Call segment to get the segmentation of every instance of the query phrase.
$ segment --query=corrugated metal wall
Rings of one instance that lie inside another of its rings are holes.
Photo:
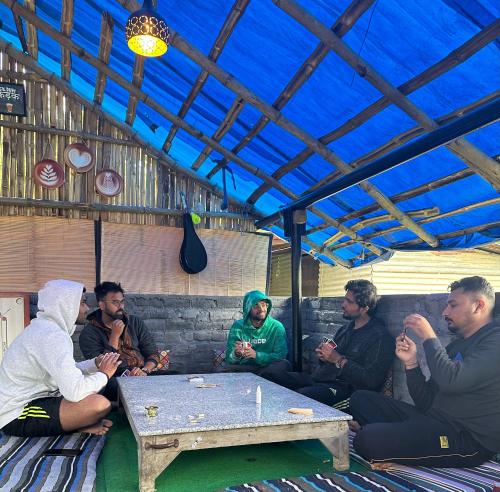
[[[324,264],[320,265],[319,278],[319,296],[340,296],[344,294],[343,287],[348,279],[365,278],[376,284],[379,294],[416,294],[439,293],[447,292],[448,285],[453,281],[467,276],[478,275],[484,276],[493,286],[496,291],[500,291],[500,255],[477,251],[465,251],[461,252],[396,252],[389,261],[376,263],[371,265],[350,270],[340,267],[330,267]]]
[[[291,295],[291,255],[289,251],[281,253],[272,252],[270,284],[270,296],[285,296],[287,297]],[[302,295],[305,297],[318,297],[319,262],[315,260],[308,255],[302,255]]]

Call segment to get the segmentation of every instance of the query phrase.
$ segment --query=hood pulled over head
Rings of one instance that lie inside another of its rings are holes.
[[[38,293],[38,306],[37,319],[52,321],[71,336],[75,329],[75,323],[78,316],[83,289],[83,284],[69,280],[59,279],[48,281],[42,289]]]
[[[269,307],[267,313],[268,317],[270,313],[272,308],[272,302],[270,298],[260,291],[256,290],[249,292],[245,294],[243,301],[243,316],[245,320],[249,318],[251,308],[256,304],[261,301],[266,301]]]

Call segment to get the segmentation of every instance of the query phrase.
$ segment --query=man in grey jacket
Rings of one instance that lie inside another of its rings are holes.
[[[71,336],[75,328],[75,322],[82,323],[88,310],[84,295],[84,285],[66,280],[51,280],[38,293],[38,313],[25,330],[16,337],[5,353],[0,368],[0,428],[5,434],[19,436],[43,436],[56,435],[72,432],[86,432],[101,435],[106,433],[112,422],[104,418],[111,409],[110,402],[98,393],[113,375],[119,363],[118,354],[112,354],[76,363],[73,356],[73,344]]]
[[[468,467],[480,465],[500,450],[500,325],[493,320],[495,297],[492,287],[484,278],[476,276],[464,278],[451,284],[447,305],[442,313],[450,331],[457,336],[446,348],[442,346],[434,330],[425,317],[413,313],[404,319],[404,332],[397,338],[396,355],[405,365],[408,388],[416,406],[365,391],[358,391],[351,396],[350,413],[360,426],[353,444],[358,453],[378,467],[382,467],[388,462],[436,467]],[[431,377],[427,382],[418,364],[416,343],[406,334],[406,329],[421,339]]]

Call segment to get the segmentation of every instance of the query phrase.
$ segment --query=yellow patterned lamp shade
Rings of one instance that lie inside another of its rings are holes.
[[[125,29],[127,42],[129,49],[137,54],[148,57],[157,57],[162,55],[168,50],[169,34],[169,30],[167,25],[160,15],[153,9],[151,0],[145,0],[142,8],[134,13],[128,18]]]

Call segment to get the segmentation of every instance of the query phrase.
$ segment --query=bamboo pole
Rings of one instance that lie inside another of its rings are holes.
[[[429,217],[423,218],[419,223],[428,223],[445,218],[451,217],[460,214],[473,210],[491,205],[500,204],[500,198],[494,198],[452,210],[445,213],[439,214]],[[400,231],[400,230],[404,229],[400,226],[395,226],[395,227],[381,231],[377,231],[373,233],[366,235],[365,238],[370,239]],[[354,244],[356,243],[352,241],[346,241],[340,245],[336,245],[329,248],[331,251]]]
[[[467,168],[443,177],[439,179],[390,197],[391,201],[398,203],[415,197],[438,188],[476,174],[469,168]],[[375,203],[357,210],[338,218],[341,223],[372,213],[380,209],[379,205]],[[321,224],[306,231],[307,234],[311,234],[322,230],[330,226],[326,224]]]
[[[0,126],[29,132],[35,132],[44,134],[65,136],[79,139],[99,141],[122,146],[140,147],[137,142],[123,139],[119,139],[106,136],[96,135],[91,133],[44,126],[27,124],[9,120],[0,120]]]
[[[420,126],[416,126],[395,136],[380,146],[358,158],[349,164],[354,168],[358,168],[383,155],[411,140],[425,133],[425,130]],[[472,103],[457,109],[443,116],[437,118],[436,122],[440,125],[448,123],[483,105],[496,99],[500,96],[500,91],[494,91],[494,92]],[[308,189],[305,193],[308,193],[340,177],[340,173],[334,172],[324,177]]]
[[[7,206],[23,207],[44,208],[67,210],[92,211],[99,211],[117,213],[140,214],[166,216],[182,217],[184,211],[180,209],[172,209],[134,205],[134,206],[119,205],[96,203],[73,202],[65,200],[45,200],[11,197],[0,197],[0,205]],[[196,213],[201,217],[253,220],[250,218],[245,218],[245,214],[223,212],[207,211],[201,212]]]
[[[69,38],[71,37],[73,26],[74,7],[73,0],[63,0],[62,4],[61,27],[61,31],[63,35]],[[69,50],[61,45],[61,77],[65,80],[69,81],[71,72],[71,54]]]
[[[27,25],[27,42],[29,54],[36,60],[38,59],[38,36],[36,27],[29,23]],[[35,13],[36,11],[36,4],[35,0],[24,0],[25,6]]]
[[[215,141],[220,142],[224,136],[230,129],[245,106],[245,102],[242,98],[236,97],[226,115],[216,131],[215,132],[212,137]],[[193,164],[192,163],[191,169],[198,170],[211,153],[212,149],[211,145],[206,145]]]
[[[345,43],[318,20],[308,13],[293,0],[273,0],[274,3],[317,37],[354,69],[358,74],[370,83],[390,100],[394,104],[429,131],[437,128],[438,124],[421,110],[409,99],[391,84],[358,54],[348,47]],[[476,172],[500,191],[500,171],[495,161],[462,137],[446,145],[448,149]]]
[[[209,59],[216,63],[223,50],[236,25],[242,16],[248,5],[250,0],[236,0],[227,16],[223,25],[208,56]],[[208,71],[202,71],[197,78],[181,107],[178,113],[179,118],[184,118],[189,110],[193,102],[203,87],[209,75]],[[162,148],[167,154],[170,149],[173,139],[177,132],[178,128],[176,125],[172,125],[166,138]],[[134,7],[130,7],[120,3],[130,10],[135,11]]]
[[[496,39],[500,33],[500,20],[496,20],[442,59],[419,74],[398,87],[399,91],[405,95],[410,94],[468,59],[485,46]],[[391,100],[384,95],[379,100],[367,107],[336,129],[322,136],[319,140],[326,145],[344,136],[359,127],[391,104]],[[279,179],[287,173],[298,167],[314,154],[311,149],[306,148],[295,156],[287,163],[273,173],[274,178]],[[257,189],[247,201],[253,204],[264,193],[270,188],[264,183]],[[312,187],[306,192],[313,191]]]
[[[110,56],[112,45],[112,41],[114,21],[110,14],[103,10],[101,18],[101,25],[99,47],[99,58],[104,64],[109,64]],[[106,76],[103,72],[98,72],[96,80],[94,95],[94,102],[101,105],[106,84]]]
[[[132,84],[136,87],[140,89],[141,88],[144,76],[144,71],[145,57],[136,54],[134,61],[133,73],[132,80]],[[135,119],[138,99],[130,93],[127,107],[126,120],[125,120],[128,125],[132,125]]]
[[[444,239],[448,239],[461,236],[475,233],[497,228],[500,227],[500,221],[496,221],[489,223],[480,225],[468,228],[441,234],[437,236],[440,240]],[[420,244],[423,241],[416,239],[396,245],[394,249],[400,250]]]

